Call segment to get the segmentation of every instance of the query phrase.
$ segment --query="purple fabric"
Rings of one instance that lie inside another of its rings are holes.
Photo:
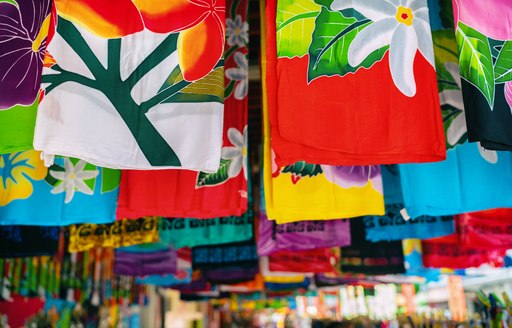
[[[17,104],[28,105],[33,103],[38,93],[40,86],[44,55],[46,47],[46,37],[38,37],[43,22],[50,14],[52,0],[16,0],[17,5],[9,2],[0,2],[0,46],[3,54],[0,58],[0,109],[9,108]]]
[[[320,221],[303,221],[278,225],[273,221],[268,220],[262,213],[259,225],[258,251],[258,255],[265,256],[270,254],[279,250],[308,250],[320,248],[339,247],[351,245],[350,226],[349,221],[344,219]]]
[[[188,293],[203,291],[209,288],[208,282],[206,278],[202,275],[199,279],[193,280],[189,283],[187,284],[182,284],[171,286],[170,288],[181,292]]]
[[[116,274],[134,276],[142,276],[156,274],[162,275],[165,274],[173,274],[177,272],[177,256],[176,252],[172,247],[166,251],[135,253],[137,252],[127,252],[115,251],[114,272]]]
[[[259,267],[246,268],[248,267],[229,267],[222,269],[203,270],[203,276],[209,281],[216,284],[231,284],[244,282],[254,280],[255,275],[259,272]]]

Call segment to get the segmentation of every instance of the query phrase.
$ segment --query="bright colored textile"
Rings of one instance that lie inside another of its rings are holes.
[[[269,117],[269,99],[271,89],[267,88],[267,72],[272,64],[267,58],[267,43],[262,39],[262,75],[263,95],[262,99],[264,132],[264,178],[265,200],[268,218],[279,223],[285,223],[303,220],[314,220],[333,219],[369,215],[380,215],[384,214],[382,191],[382,184],[379,166],[359,167],[337,167],[311,164],[303,162],[299,162],[282,168],[275,163],[271,144],[275,139],[270,130]],[[261,14],[262,35],[266,35],[266,23],[272,25],[272,21],[265,21],[265,12]],[[355,175],[350,174],[351,170],[355,171]],[[273,34],[269,31],[267,35]]]
[[[467,213],[455,216],[457,224],[457,228],[461,245],[468,247],[475,247],[489,251],[500,250],[505,250],[512,249],[512,209],[494,209],[480,212]]]
[[[152,275],[157,274],[161,275],[166,274],[173,274],[177,272],[177,256],[176,252],[172,247],[168,247],[166,250],[151,252],[130,252],[119,250],[115,250],[114,265],[114,273],[119,275],[140,276]]]
[[[303,273],[317,273],[332,272],[334,269],[332,263],[332,259],[333,255],[328,247],[323,249],[319,249],[295,251],[282,250],[272,253],[269,257],[269,270],[272,271],[286,272]]]
[[[463,95],[467,125],[468,139],[472,141],[479,141],[484,148],[499,150],[512,150],[512,18],[510,14],[511,2],[500,0],[483,1],[473,0],[453,0],[457,44]]]
[[[248,133],[247,129],[248,119],[248,51],[247,47],[248,35],[247,12],[248,0],[237,1],[227,0],[227,7],[225,57],[225,74],[223,87],[225,86],[223,135],[220,168],[214,173],[171,170],[159,171],[126,171],[122,174],[118,212],[118,218],[133,218],[150,215],[185,218],[210,218],[232,216],[241,216],[248,208],[247,190],[249,174],[247,152]]]
[[[58,17],[55,34],[47,49],[52,60],[43,71],[42,81],[46,96],[39,106],[33,148],[43,151],[45,159],[50,164],[54,155],[74,156],[100,166],[128,169],[157,169],[172,167],[216,173],[219,167],[221,154],[224,87],[224,72],[223,65],[225,6],[225,0],[200,2],[179,1],[179,5],[171,6],[145,1],[118,0],[107,4],[93,0],[55,0]]]
[[[176,248],[202,246],[222,244],[227,243],[245,241],[253,238],[253,217],[249,212],[240,217],[225,217],[205,220],[195,219],[167,219],[165,218],[160,220],[159,237],[161,241],[171,244]]]
[[[0,56],[0,154],[4,154],[32,149],[39,94],[43,64],[47,44],[49,27],[52,25],[51,14],[52,1],[48,0],[35,1],[25,0],[0,2],[0,44],[2,44]]]
[[[192,266],[194,270],[201,269],[213,269],[234,266],[244,266],[251,267],[258,263],[258,257],[254,241],[249,241],[247,242],[234,243],[210,246],[201,246],[192,248]]]
[[[321,248],[338,247],[350,245],[350,228],[349,221],[344,219],[321,221],[304,221],[279,225],[274,222],[269,220],[260,212],[260,216],[258,232],[258,255],[262,256],[271,254],[280,250],[287,250],[291,251],[298,250],[308,250]]]
[[[336,165],[359,165],[438,161],[445,158],[445,146],[438,97],[427,4],[427,0],[416,1],[404,6],[397,0],[376,3],[372,1],[315,1],[311,0],[291,1],[267,1],[267,67],[266,78],[268,93],[268,104],[273,148],[278,166],[290,165],[298,161]]]
[[[124,247],[138,244],[155,242],[159,240],[158,231],[159,220],[153,216],[136,220],[119,220],[113,223],[107,224],[91,224],[71,225],[69,229],[69,241],[68,252],[81,252],[92,248],[101,247],[105,247],[113,248]]]
[[[512,207],[512,159],[510,152],[493,152],[493,158],[482,157],[482,149],[475,143],[466,143],[448,151],[447,160],[441,163],[415,164],[400,165],[400,174],[405,204],[408,215],[413,218],[423,215],[437,216],[450,215],[503,207]]]
[[[77,159],[67,158],[55,158],[55,163],[49,168],[45,167],[38,151],[29,150],[22,152],[0,155],[0,225],[37,225],[52,226],[82,223],[107,223],[115,221],[115,211],[118,195],[119,171],[110,169],[100,168]]]
[[[397,240],[417,238],[420,239],[426,239],[444,236],[455,232],[455,224],[452,216],[435,217],[431,216],[421,216],[405,220],[400,211],[404,208],[403,204],[393,204],[391,205],[386,205],[386,215],[382,216],[371,216],[362,218],[365,225],[365,234],[367,240],[373,242]]]

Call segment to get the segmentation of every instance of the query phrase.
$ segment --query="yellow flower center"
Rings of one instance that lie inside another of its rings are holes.
[[[242,154],[244,158],[247,157],[247,148],[245,145],[242,149]]]
[[[75,173],[71,173],[69,176],[69,179],[75,179],[76,177]]]
[[[401,6],[400,5],[397,9],[396,16],[395,16],[397,21],[408,26],[412,25],[414,14],[413,16],[412,9],[410,8],[405,7]]]
[[[42,42],[47,35],[48,34],[51,16],[51,14],[49,14],[45,19],[43,22],[39,32],[36,38],[33,42],[32,46],[32,50],[33,52],[37,52],[38,51],[40,47]]]
[[[235,28],[234,33],[235,35],[239,35],[241,31],[240,28],[236,27],[238,28]]]

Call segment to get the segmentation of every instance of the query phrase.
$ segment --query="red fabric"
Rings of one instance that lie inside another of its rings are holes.
[[[461,246],[458,234],[453,234],[445,237],[430,239],[422,241],[423,263],[424,267],[440,268],[463,269],[473,267],[477,267],[483,264],[490,264],[499,267],[503,265],[503,258],[505,254],[505,250],[493,250],[491,251],[471,246],[467,247]]]
[[[512,209],[496,209],[490,210],[463,214],[455,216],[457,226],[460,236],[461,244],[467,247],[475,247],[487,250],[503,250],[512,249]]]
[[[39,298],[28,298],[16,295],[12,295],[13,302],[5,301],[0,301],[0,314],[6,314],[8,317],[8,323],[11,328],[16,328],[23,327],[26,320],[31,318],[44,309],[44,302]]]
[[[230,216],[239,216],[246,212],[248,207],[247,190],[247,182],[242,169],[238,176],[229,179],[218,185],[195,187],[199,172],[172,169],[151,171],[128,170],[122,172],[117,214],[118,219],[148,216],[210,218]],[[224,121],[223,146],[233,146],[227,135],[228,128],[236,128],[241,134],[248,121],[248,107],[247,96],[242,100],[235,99],[234,92],[224,101]],[[233,54],[239,52],[247,55],[247,47],[238,49],[225,60],[225,69],[237,67]],[[238,4],[237,15],[241,16],[243,21],[247,21],[247,0],[243,0]],[[225,77],[225,85],[229,86],[230,80]],[[227,9],[229,12],[231,1],[227,1]],[[231,48],[226,44],[225,51]]]
[[[267,72],[268,106],[271,129],[272,147],[275,152],[277,165],[282,167],[303,160],[310,163],[338,165],[360,165],[442,161],[445,157],[445,140],[440,108],[435,70],[418,51],[415,58],[414,72],[417,89],[416,95],[410,98],[402,94],[395,86],[390,74],[388,54],[368,69],[362,69],[344,76],[320,77],[308,83],[307,78],[308,56],[277,59],[276,34],[276,0],[269,0],[267,4]]]
[[[272,271],[288,272],[307,273],[324,273],[333,272],[333,266],[331,262],[333,255],[330,249],[318,249],[303,251],[289,251],[285,250],[276,252],[269,256],[269,270]]]

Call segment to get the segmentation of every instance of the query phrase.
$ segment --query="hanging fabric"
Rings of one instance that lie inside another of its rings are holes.
[[[267,4],[267,62],[266,83],[272,139],[272,148],[275,152],[276,164],[281,167],[300,161],[336,165],[359,165],[438,161],[445,159],[445,149],[439,105],[428,13],[427,0],[415,1],[402,6],[398,0],[376,3],[369,1],[351,1],[340,0],[325,2],[306,0],[300,2],[269,0]]]
[[[272,271],[286,272],[303,273],[317,273],[332,272],[334,269],[332,261],[333,259],[333,254],[329,248],[295,251],[281,250],[269,255],[269,270]]]
[[[382,185],[379,166],[353,167],[339,167],[313,164],[302,161],[283,167],[278,166],[275,161],[275,154],[271,148],[271,144],[275,139],[271,132],[269,120],[271,89],[267,87],[268,73],[271,68],[272,63],[267,56],[267,50],[271,52],[271,43],[262,39],[261,47],[262,51],[262,83],[263,95],[262,100],[264,133],[263,137],[264,151],[263,180],[264,184],[266,208],[269,219],[274,220],[278,223],[285,223],[303,220],[319,220],[343,218],[365,215],[382,215],[384,211],[382,193]],[[273,20],[266,20],[264,8],[261,2],[261,19],[262,35],[272,35],[271,31],[267,29],[266,24],[272,29]],[[270,1],[267,9],[271,12],[270,6],[275,2]]]
[[[32,149],[32,144],[38,103],[43,96],[40,92],[41,77],[47,44],[52,36],[47,33],[55,23],[51,16],[52,0],[33,1],[27,0],[17,0],[0,2],[0,28],[0,42],[2,46],[2,51],[0,59],[0,115],[0,154],[4,154]]]
[[[11,258],[20,257],[45,256],[46,255],[51,256],[55,254],[58,248],[60,228],[59,227],[29,226],[0,226],[0,258],[5,257]]]
[[[467,94],[467,80],[459,73],[459,58],[462,66],[469,65],[464,58],[458,56],[457,44],[461,35],[455,38],[453,30],[453,21],[450,14],[452,9],[449,2],[436,0],[429,1],[437,74],[442,115],[446,133],[447,159],[442,163],[400,165],[400,173],[405,204],[409,216],[413,218],[423,215],[439,216],[464,213],[503,207],[512,207],[511,187],[512,183],[512,159],[509,152],[499,152],[486,150],[477,143],[467,144],[469,132],[466,126],[466,119],[472,110],[473,103],[477,106],[478,102],[463,102]],[[505,112],[504,110],[496,109],[495,113]],[[473,57],[484,60],[479,54]],[[493,125],[492,129],[499,131],[497,127]],[[461,3],[475,2],[462,0]],[[465,71],[466,67],[461,67],[460,71]],[[458,30],[464,26],[460,24]]]
[[[71,225],[69,229],[69,239],[68,252],[80,252],[97,247],[112,248],[124,247],[138,244],[155,242],[159,240],[158,231],[159,219],[155,217],[148,217],[135,220],[119,220],[110,224],[93,224]]]
[[[258,257],[256,251],[256,246],[253,240],[245,242],[208,246],[192,247],[192,266],[194,270],[201,269],[212,269],[230,266],[246,266],[251,267],[258,263]]]
[[[45,96],[38,109],[33,148],[42,151],[47,164],[51,164],[54,155],[74,156],[103,167],[130,169],[180,168],[216,173],[220,163],[222,140],[224,85],[223,51],[224,45],[225,0],[207,1],[203,4],[181,1],[179,6],[155,5],[151,2],[124,0],[106,4],[91,0],[55,0],[57,16],[55,35],[47,47],[49,63],[44,69],[42,80]]]
[[[467,134],[470,142],[479,142],[485,149],[502,150],[512,150],[512,19],[509,14],[510,10],[510,3],[506,1],[495,0],[482,2],[477,0],[452,0],[453,4],[454,23],[456,31],[461,80],[459,84],[462,90],[467,126]]]
[[[249,36],[247,18],[248,0],[238,1],[226,0],[226,36],[224,57],[225,73],[222,86],[224,93],[224,117],[220,168],[213,172],[200,172],[168,170],[158,172],[138,171],[126,171],[122,174],[118,212],[118,218],[132,218],[149,215],[184,218],[211,218],[243,215],[248,209],[248,179],[250,175],[248,164],[248,52],[247,45]],[[192,115],[191,120],[197,119]]]
[[[38,151],[29,150],[22,152],[0,155],[0,225],[30,225],[57,226],[81,223],[107,223],[115,221],[115,211],[118,195],[119,171],[94,166],[82,160],[71,158],[55,158],[55,162],[50,168],[45,167]]]
[[[119,249],[115,251],[114,262],[114,273],[119,275],[140,276],[159,274],[173,274],[177,272],[177,255],[175,249],[168,246],[166,250],[154,251],[129,251],[125,249]]]
[[[461,214],[456,216],[457,227],[461,244],[466,247],[475,247],[489,251],[500,250],[505,250],[512,249],[512,209],[495,209],[485,211]]]

